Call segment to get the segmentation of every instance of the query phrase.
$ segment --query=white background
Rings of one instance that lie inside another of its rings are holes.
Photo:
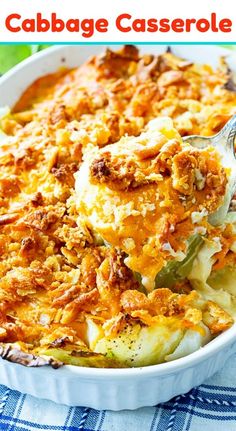
[[[0,0],[0,42],[111,42],[204,42],[236,42],[236,0],[138,0],[45,0]],[[171,19],[178,18],[205,18],[209,19],[211,12],[217,12],[218,19],[225,18],[230,18],[233,22],[231,33],[213,33],[209,31],[206,33],[201,33],[196,30],[189,33],[176,33],[172,31],[165,33],[137,33],[133,31],[128,33],[122,33],[118,31],[115,25],[115,20],[118,15],[122,13],[130,13],[133,18],[167,18]],[[92,38],[86,38],[82,37],[81,33],[71,33],[65,30],[61,33],[53,33],[49,31],[45,33],[26,33],[22,31],[18,33],[12,33],[5,28],[5,20],[8,15],[12,13],[19,13],[23,18],[34,18],[37,12],[41,12],[45,18],[50,18],[51,12],[56,12],[59,18],[65,20],[71,18],[77,18],[81,19],[86,18],[105,18],[109,20],[108,32],[104,33],[95,32]]]

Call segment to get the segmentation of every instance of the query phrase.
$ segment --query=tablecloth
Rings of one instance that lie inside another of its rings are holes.
[[[9,389],[0,385],[0,431],[7,431],[96,431],[236,431],[236,354],[228,360],[223,370],[187,394],[176,397],[170,401],[155,407],[143,408],[133,411],[113,412],[109,411],[98,411],[89,408],[77,407],[70,408],[45,400],[40,400]]]

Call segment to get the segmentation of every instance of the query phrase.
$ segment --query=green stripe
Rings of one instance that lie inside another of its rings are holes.
[[[63,42],[39,41],[35,42],[27,41],[21,42],[0,42],[0,45],[18,45],[27,44],[36,45],[40,44],[61,45],[121,45],[125,44],[148,45],[213,45],[220,46],[218,45],[230,46],[235,45],[236,47],[236,41],[234,42],[227,42],[223,41],[215,42],[175,42],[171,41],[161,42],[147,42],[129,41],[111,42],[113,41],[99,42]]]

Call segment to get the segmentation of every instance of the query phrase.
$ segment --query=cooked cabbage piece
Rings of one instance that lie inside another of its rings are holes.
[[[194,331],[190,329],[186,331],[183,337],[178,345],[172,354],[167,355],[165,358],[166,361],[171,361],[188,355],[196,351],[201,347],[202,347],[209,342],[212,338],[211,334],[207,326],[203,324],[202,323],[202,327],[203,331]]]
[[[231,261],[227,263],[226,257],[223,258],[225,262],[223,267],[214,269],[214,265],[217,259],[218,254],[222,251],[222,246],[218,237],[213,240],[204,239],[204,243],[193,263],[192,269],[188,276],[188,278],[193,288],[200,293],[203,298],[216,302],[216,303],[233,316],[236,316],[236,270],[235,263]]]
[[[168,289],[158,289],[146,296],[142,292],[127,290],[121,296],[122,314],[101,325],[90,317],[88,321],[88,346],[95,352],[103,354],[128,366],[142,366],[151,365],[179,358],[195,351],[211,340],[213,336],[230,327],[233,322],[232,317],[214,302],[203,300],[200,295],[193,291],[189,294],[177,294]]]
[[[193,263],[198,253],[201,246],[204,242],[203,238],[198,234],[191,237],[188,242],[188,247],[187,251],[186,256],[182,261],[176,261],[174,258],[172,261],[168,262],[166,266],[156,275],[155,282],[155,288],[163,287],[170,288],[180,281],[185,279],[191,271]]]
[[[128,325],[115,337],[102,337],[95,342],[93,338],[93,329],[91,326],[96,324],[94,322],[90,321],[90,343],[95,344],[94,349],[95,352],[105,354],[110,358],[114,358],[127,366],[132,366],[136,367],[157,364],[165,361],[165,357],[173,352],[180,342],[183,336],[183,329],[174,329],[174,324],[170,325],[163,323],[157,323],[151,326],[143,326],[139,324]]]
[[[217,270],[213,270],[207,280],[207,284],[217,291],[222,289],[230,294],[234,297],[236,296],[236,267],[232,265],[226,265],[226,266],[222,268]]]
[[[58,368],[64,364],[87,367],[106,368],[120,368],[124,367],[124,364],[101,354],[93,352],[85,346],[81,346],[65,341],[58,344],[62,344],[58,346],[51,345],[32,349],[32,346],[21,343],[0,343],[0,357],[10,362],[14,362],[29,367],[37,367],[50,365],[54,368]]]
[[[68,365],[72,365],[85,367],[102,368],[124,368],[124,363],[117,360],[113,359],[107,355],[105,355],[91,351],[80,350],[71,348],[69,345],[66,349],[58,348],[49,348],[41,351],[39,355],[48,356],[54,358],[64,364]]]

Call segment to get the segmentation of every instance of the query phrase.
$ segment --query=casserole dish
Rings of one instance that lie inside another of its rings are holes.
[[[101,369],[79,368],[71,366],[66,366],[56,371],[45,367],[40,369],[35,368],[31,369],[23,368],[16,364],[11,364],[2,361],[2,372],[1,382],[13,388],[36,396],[50,399],[54,401],[70,405],[81,405],[101,409],[119,410],[124,408],[133,409],[144,406],[153,405],[167,400],[174,396],[185,392],[200,383],[219,369],[234,349],[235,325],[223,334],[203,348],[188,356],[169,363],[133,369]],[[26,87],[37,78],[58,69],[61,65],[71,67],[76,66],[85,61],[88,57],[101,51],[100,46],[85,47],[65,46],[50,49],[26,61],[2,78],[1,85],[1,105],[13,106]],[[196,47],[193,53],[186,47],[175,47],[173,53],[197,62],[209,62],[209,48]],[[216,66],[219,56],[228,55],[228,62],[231,68],[236,70],[235,58],[225,50],[211,47],[211,65]],[[154,47],[146,46],[141,48],[141,52],[149,53],[151,51],[156,54],[163,52],[164,47]]]

